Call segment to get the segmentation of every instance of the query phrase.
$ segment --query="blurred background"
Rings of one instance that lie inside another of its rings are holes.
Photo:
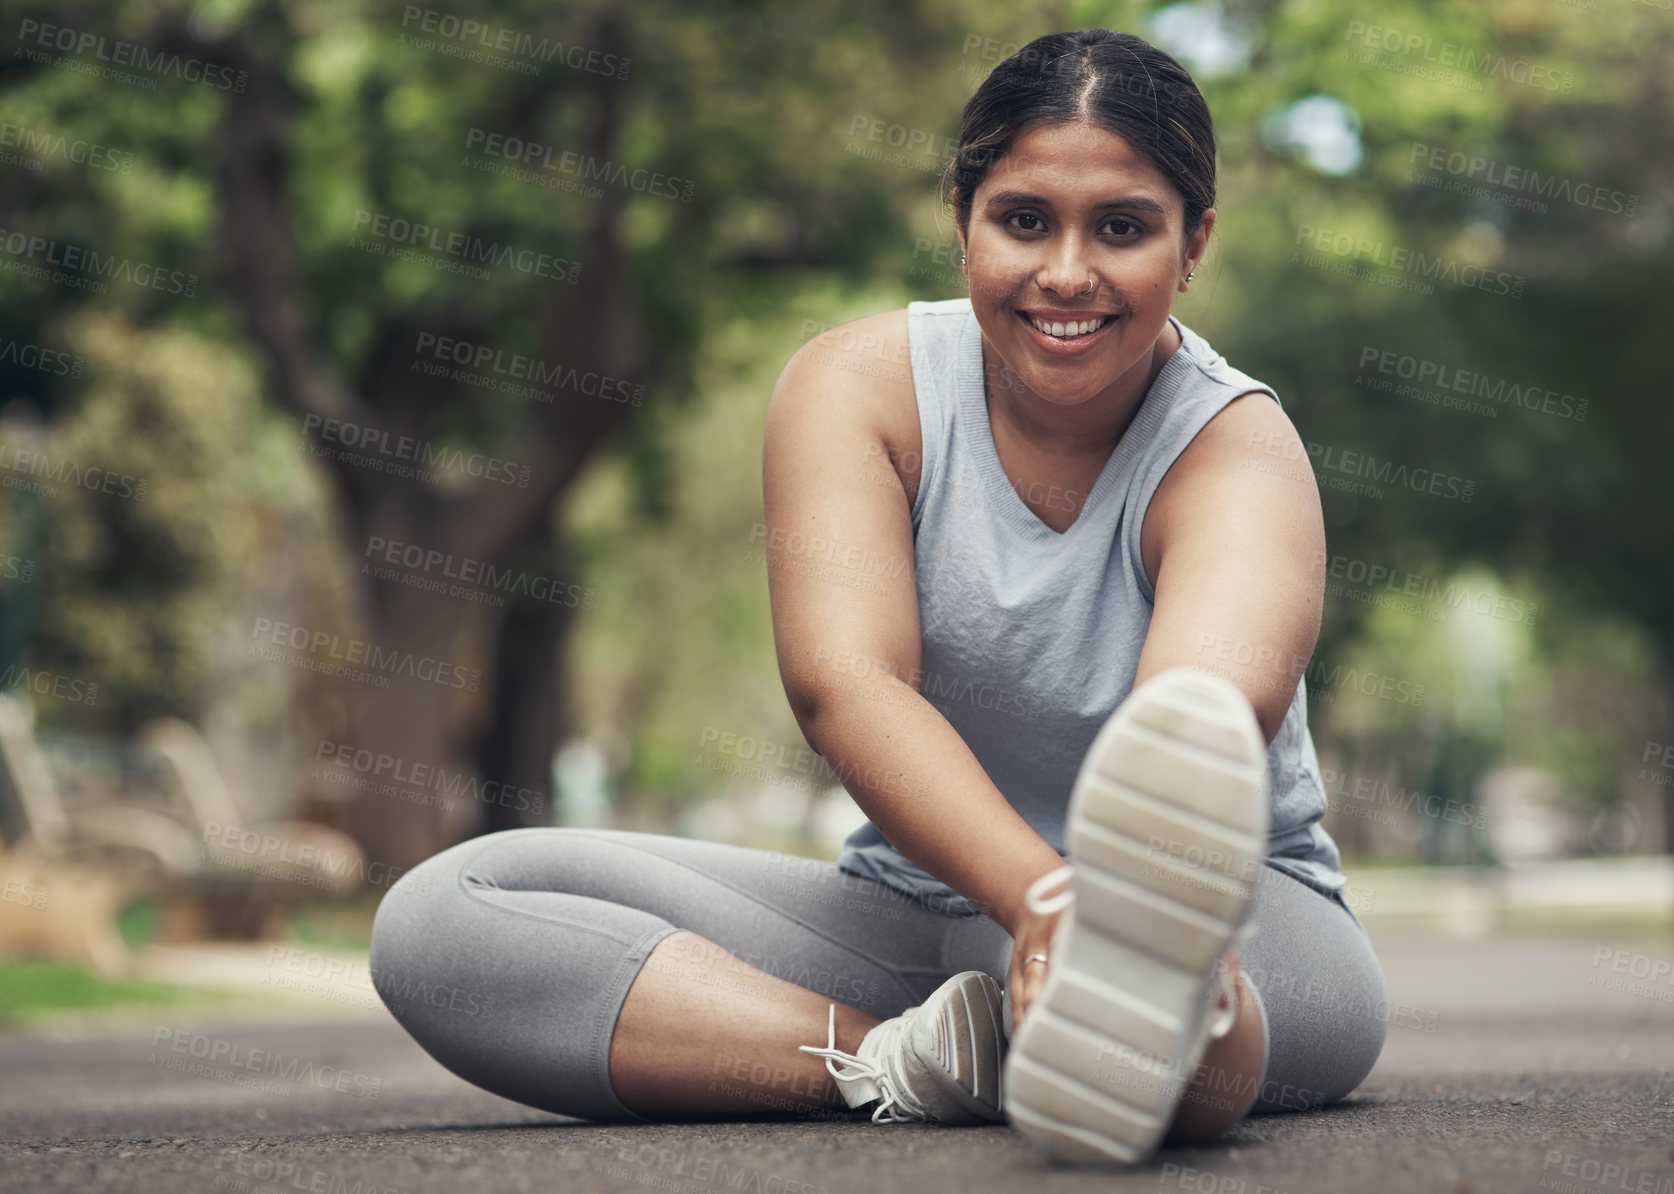
[[[508,3],[16,1],[0,42],[0,1022],[248,982],[222,963],[245,950],[269,994],[363,952],[376,901],[410,865],[473,834],[526,825],[619,825],[831,858],[861,814],[800,735],[777,678],[761,539],[762,420],[777,372],[800,345],[845,319],[965,291],[939,182],[966,98],[1000,59],[1042,33],[1097,25],[1141,34],[1180,58],[1206,92],[1219,133],[1220,213],[1208,259],[1175,312],[1239,367],[1277,388],[1320,480],[1331,556],[1323,633],[1306,677],[1314,735],[1358,914],[1461,934],[1579,917],[1669,926],[1674,897],[1674,420],[1656,355],[1674,311],[1674,14],[1630,0],[1353,4],[1343,0],[1195,3],[860,0]]]

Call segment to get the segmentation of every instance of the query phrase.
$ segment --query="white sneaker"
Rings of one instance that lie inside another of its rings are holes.
[[[1196,669],[1175,668],[1156,675],[1131,693],[1100,730],[1081,765],[1068,810],[1065,838],[1072,864],[1041,878],[1026,894],[1030,908],[1042,913],[1068,907],[1056,931],[1043,987],[1011,1041],[1004,1077],[1007,1114],[1015,1127],[1055,1160],[1124,1165],[1146,1161],[1162,1139],[1208,1043],[1229,1031],[1236,1017],[1237,996],[1223,961],[1229,947],[1255,927],[1244,925],[1266,853],[1269,819],[1264,741],[1249,701],[1230,681]],[[1068,878],[1070,890],[1046,895]]]
[[[947,980],[921,1004],[875,1026],[865,1035],[854,1055],[835,1048],[835,1008],[832,1004],[827,1047],[800,1046],[798,1050],[823,1057],[850,1108],[880,1099],[871,1119],[875,1123],[914,1122],[957,1124],[1004,1121],[1001,1099],[1002,1064],[1006,1043],[1001,1015],[1002,996],[997,982],[985,972],[967,971]],[[840,1073],[833,1062],[845,1063]]]

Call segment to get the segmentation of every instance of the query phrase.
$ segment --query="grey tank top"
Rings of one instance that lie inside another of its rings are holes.
[[[1165,363],[1071,526],[1061,535],[1039,520],[1005,475],[992,436],[983,384],[981,333],[968,299],[908,304],[910,356],[922,437],[921,480],[911,511],[922,642],[921,693],[947,718],[1014,809],[1063,856],[1067,805],[1082,759],[1105,720],[1131,691],[1156,596],[1141,562],[1141,528],[1148,505],[1166,471],[1207,422],[1237,396],[1257,390],[1278,399],[1272,388],[1231,367],[1206,341],[1171,316],[1183,344]],[[1319,822],[1328,804],[1306,718],[1305,684],[1299,683],[1282,726],[1267,752],[1271,818],[1267,864],[1338,900],[1345,885],[1337,845]],[[846,838],[837,866],[952,915],[976,915],[976,907],[900,853],[869,821]]]

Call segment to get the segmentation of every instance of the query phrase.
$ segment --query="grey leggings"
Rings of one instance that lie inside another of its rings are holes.
[[[1012,943],[1008,932],[986,916],[955,916],[823,862],[735,846],[631,831],[553,828],[505,831],[466,841],[412,868],[388,893],[376,915],[371,952],[373,985],[400,1023],[440,1064],[483,1089],[530,1106],[597,1122],[647,1122],[617,1099],[608,1070],[612,1033],[628,991],[652,947],[675,930],[692,930],[766,972],[886,1019],[920,1002],[950,975],[976,968],[1008,984]],[[1389,1013],[1382,971],[1362,927],[1347,907],[1270,866],[1263,868],[1250,921],[1258,927],[1239,949],[1239,963],[1257,994],[1267,1035],[1267,1064],[1254,1112],[1302,1109],[1341,1098],[1364,1080],[1381,1052]],[[807,1043],[824,1044],[823,1028]]]

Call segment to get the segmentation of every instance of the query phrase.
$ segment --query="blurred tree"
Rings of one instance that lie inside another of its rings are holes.
[[[960,293],[957,271],[936,255],[953,240],[932,183],[965,98],[1006,49],[1052,29],[1105,25],[1152,35],[1199,72],[1219,129],[1222,196],[1216,248],[1179,312],[1240,367],[1274,384],[1308,442],[1473,480],[1471,502],[1393,491],[1381,502],[1325,491],[1332,551],[1381,563],[1480,560],[1630,617],[1655,634],[1674,713],[1674,516],[1664,460],[1674,417],[1650,384],[1654,339],[1623,334],[1666,316],[1674,126],[1667,88],[1674,30],[1646,5],[1593,12],[1530,0],[1386,6],[1373,17],[1349,0],[1169,5],[1078,0],[1019,12],[995,2],[760,4],[711,0],[473,6],[471,13],[381,1],[22,2],[0,77],[7,121],[132,153],[126,173],[58,160],[0,172],[4,228],[198,275],[207,301],[117,282],[98,296],[12,270],[0,275],[0,296],[15,339],[52,343],[63,316],[87,306],[120,310],[135,327],[172,323],[255,352],[273,398],[305,425],[331,419],[528,466],[528,486],[499,484],[447,465],[434,485],[370,469],[309,430],[342,500],[345,552],[358,563],[380,539],[568,584],[584,560],[558,533],[552,512],[587,462],[616,440],[636,482],[629,534],[679,518],[669,458],[713,301],[759,311],[787,280],[885,281],[925,299]],[[476,710],[436,684],[352,695],[357,745],[446,765],[466,757],[503,784],[548,786],[546,765],[569,711],[554,686],[574,606],[518,600],[502,615],[369,574],[357,581],[366,632],[380,647],[484,667],[486,706]],[[1357,385],[1368,349],[1590,401],[1585,419],[1505,404],[1491,420]],[[434,352],[443,337],[490,351],[478,374],[516,355],[644,388],[642,407],[558,383],[548,403],[474,384]],[[412,807],[365,797],[357,830],[382,860],[408,863],[443,843],[448,828]],[[579,262],[573,284],[496,265],[485,280],[437,268],[456,261],[414,226]],[[1426,295],[1335,270],[1387,266],[1393,250],[1522,279],[1520,297],[1442,280]],[[117,42],[223,66],[240,84],[223,88],[151,71],[154,88],[99,77]],[[1536,210],[1519,190],[1421,166],[1432,148],[1566,180],[1566,196]],[[37,372],[3,377],[53,418],[82,383]],[[1355,161],[1313,153],[1324,96],[1352,115],[1331,144],[1359,146]],[[763,309],[763,352],[778,357],[802,338],[800,319]],[[1466,52],[1488,63],[1480,78],[1438,82],[1415,72]],[[1320,652],[1334,653],[1359,630],[1360,610],[1335,606]],[[1631,215],[1576,202],[1578,184],[1635,198]],[[54,49],[46,25],[103,38],[108,51]],[[665,627],[645,638],[644,684],[662,674]],[[1322,229],[1375,247],[1334,253],[1309,242]],[[407,221],[402,236],[376,234],[380,219]],[[41,264],[7,247],[9,265]]]
[[[50,481],[51,544],[38,581],[42,596],[34,628],[36,658],[98,692],[71,703],[103,709],[108,727],[129,734],[145,719],[194,708],[214,665],[218,639],[204,630],[221,626],[238,575],[253,563],[258,508],[248,484],[261,399],[254,379],[238,354],[187,329],[134,330],[116,315],[90,311],[66,326],[66,340],[85,364],[85,390],[62,411],[38,448],[53,466],[70,465],[84,481]]]
[[[273,398],[296,417],[339,493],[348,554],[370,564],[374,545],[402,544],[511,578],[496,649],[474,649],[481,609],[417,585],[360,574],[364,631],[380,651],[482,668],[488,704],[472,727],[450,688],[408,681],[350,699],[354,745],[394,757],[456,768],[467,758],[499,784],[545,788],[564,713],[557,695],[558,654],[583,590],[560,568],[553,505],[605,441],[623,438],[643,516],[654,523],[672,516],[656,424],[636,415],[686,398],[704,299],[725,276],[815,267],[864,274],[868,262],[912,243],[897,208],[928,177],[923,170],[850,170],[859,124],[925,128],[915,96],[934,93],[911,64],[966,37],[954,16],[893,7],[872,23],[835,1],[765,12],[751,3],[662,4],[636,10],[631,28],[609,3],[505,3],[471,15],[396,3],[229,3],[20,4],[20,35],[3,75],[8,95],[40,125],[133,153],[129,172],[57,169],[7,177],[7,225],[196,276],[172,295],[113,285],[108,297],[8,277],[5,299],[43,335],[60,315],[90,303],[242,337],[260,357]],[[433,810],[362,795],[352,826],[378,859],[403,866],[432,853],[451,831]],[[391,474],[393,443],[432,453],[474,452],[511,465],[512,484],[474,476],[455,455],[432,484]],[[115,82],[83,71],[107,65],[120,42],[125,62],[208,63],[197,86],[158,66]],[[544,400],[497,389],[515,355],[556,371]],[[480,278],[460,274],[446,245],[499,246],[515,254]],[[931,110],[940,129],[960,101],[949,54]],[[488,825],[516,824],[518,811],[489,805]],[[228,306],[189,301],[196,285]],[[516,266],[537,253],[554,260],[531,271]],[[519,594],[551,586],[556,602]]]

